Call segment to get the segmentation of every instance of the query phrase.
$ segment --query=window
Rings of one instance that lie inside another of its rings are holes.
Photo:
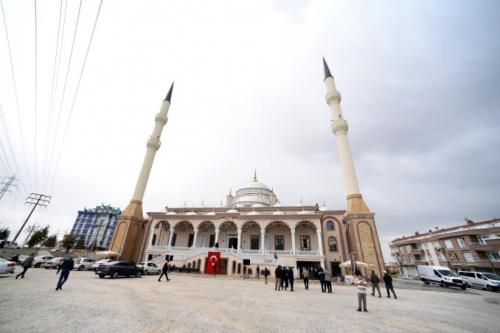
[[[470,262],[475,262],[475,259],[472,253],[468,251],[464,251],[463,254],[463,255],[465,259],[465,261]]]
[[[255,250],[259,250],[259,242],[260,236],[258,235],[251,235],[250,238],[250,249]]]
[[[193,245],[194,235],[195,234],[189,234],[188,242],[187,247],[191,247]]]
[[[458,238],[456,239],[459,247],[461,248],[465,248],[466,246],[464,238]]]
[[[172,246],[174,247],[176,243],[176,238],[177,234],[175,233],[173,233],[172,237],[172,241],[171,246]]]
[[[207,246],[212,247],[215,245],[215,235],[213,234],[209,236],[209,245]]]
[[[326,224],[326,229],[329,230],[334,230],[334,222],[332,221],[327,221]]]
[[[459,261],[458,256],[457,257],[456,253],[452,252],[449,252],[449,255],[451,259],[451,261],[455,263]]]
[[[487,255],[490,260],[494,260],[496,261],[500,260],[500,256],[499,254],[495,252],[490,252],[492,253],[488,253]]]
[[[453,247],[452,241],[448,239],[449,240],[445,240],[444,242],[447,249],[452,249]]]
[[[336,252],[338,249],[337,245],[337,241],[335,237],[333,236],[332,236],[328,238],[329,250],[331,252]]]
[[[275,235],[275,250],[284,250],[284,235]]]
[[[152,240],[151,245],[154,246],[156,242],[157,235],[155,233],[152,238]]]
[[[310,236],[308,235],[301,235],[300,238],[300,246],[301,250],[311,250],[310,241]]]

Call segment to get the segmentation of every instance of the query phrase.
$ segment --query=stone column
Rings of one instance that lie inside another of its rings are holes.
[[[238,231],[237,245],[237,249],[238,253],[241,253],[241,243],[242,229],[239,227],[238,226],[237,233]]]
[[[261,228],[261,254],[264,255],[265,253],[265,228]]]
[[[215,237],[214,246],[218,243],[219,235],[219,227],[216,227],[215,230]]]
[[[323,256],[323,245],[322,232],[317,226],[317,231],[318,245],[319,255],[322,256]]]
[[[150,232],[146,249],[145,248],[145,253],[144,262],[148,263],[147,262],[148,256],[148,250],[151,245],[153,236],[154,234],[154,226],[155,226],[153,222],[152,222],[150,230]]]
[[[174,227],[172,226],[170,227],[170,231],[169,240],[167,246],[169,249],[172,245],[172,242],[174,230]]]
[[[195,229],[194,227],[194,232],[193,243],[191,247],[191,249],[195,249],[196,247],[196,243],[198,231],[198,230],[197,226]]]
[[[296,251],[295,233],[295,225],[292,230],[291,228],[292,247],[292,255],[295,255]]]

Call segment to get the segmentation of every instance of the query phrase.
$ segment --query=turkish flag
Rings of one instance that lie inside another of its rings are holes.
[[[205,273],[210,274],[214,274],[214,273],[218,274],[219,272],[220,256],[220,252],[215,252],[209,251],[208,254],[207,261],[205,269]]]

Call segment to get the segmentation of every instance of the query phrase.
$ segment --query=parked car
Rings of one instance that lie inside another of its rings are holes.
[[[99,266],[99,265],[108,263],[116,260],[114,259],[101,259],[92,264],[92,270],[96,271]]]
[[[0,274],[14,273],[15,266],[15,262],[7,260],[3,258],[0,258]]]
[[[92,270],[93,266],[96,261],[95,259],[85,258],[75,258],[74,261],[74,269],[76,269],[80,271],[85,270]]]
[[[143,268],[144,274],[149,275],[157,274],[161,274],[161,269],[154,263],[150,263],[149,261],[145,267],[143,262],[138,264],[139,267]]]
[[[459,287],[462,289],[466,289],[466,284],[464,280],[458,275],[447,267],[437,266],[418,265],[417,269],[420,279],[426,284],[435,283],[440,285],[444,287],[454,286]]]
[[[5,248],[20,249],[20,247],[16,242],[12,241],[11,241],[4,240],[0,241],[0,248]]]
[[[32,264],[33,267],[37,268],[41,267],[41,265],[45,262],[50,260],[54,258],[54,256],[47,255],[49,256],[36,256],[33,261]]]
[[[49,268],[57,269],[61,266],[62,262],[65,258],[63,257],[57,257],[52,259],[44,261],[41,265],[41,267],[43,267],[46,269],[51,269]]]
[[[500,289],[500,276],[492,273],[484,272],[459,271],[458,273],[465,281],[469,287],[476,287],[482,289],[486,289],[490,291],[495,291]]]
[[[112,278],[116,278],[120,276],[127,276],[125,277],[132,276],[141,277],[144,272],[142,268],[137,266],[134,261],[113,261],[108,263],[100,265],[97,270],[95,274],[97,274],[101,279],[108,275]]]

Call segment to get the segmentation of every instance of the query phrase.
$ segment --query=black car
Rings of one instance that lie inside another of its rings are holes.
[[[98,267],[95,273],[101,278],[103,278],[108,275],[112,278],[115,278],[120,276],[124,276],[128,277],[130,276],[141,277],[143,273],[143,269],[137,266],[134,261],[113,261],[108,263],[102,264]]]

